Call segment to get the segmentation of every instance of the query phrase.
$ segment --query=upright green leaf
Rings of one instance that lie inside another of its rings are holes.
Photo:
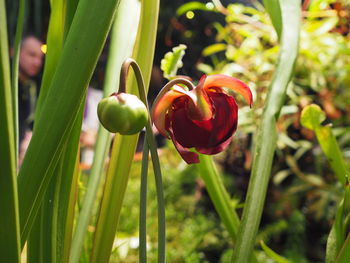
[[[47,39],[47,51],[45,60],[44,71],[37,108],[37,117],[40,113],[40,110],[42,105],[45,100],[49,90],[51,81],[55,73],[56,68],[61,52],[63,46],[64,36],[65,23],[65,19],[67,0],[50,0],[51,6],[50,22],[49,25]]]
[[[275,72],[268,95],[262,118],[262,122],[258,128],[255,149],[253,166],[244,208],[243,213],[240,230],[237,237],[237,243],[234,251],[233,260],[234,263],[248,262],[254,246],[256,236],[260,222],[270,175],[273,157],[276,146],[277,136],[276,125],[279,114],[284,102],[287,86],[293,74],[294,63],[297,57],[298,51],[300,24],[300,1],[294,0],[280,0],[279,2],[281,9],[282,24],[281,45],[278,65]],[[272,18],[278,14],[269,13]]]
[[[327,240],[326,255],[326,263],[331,263],[336,261],[336,259],[344,244],[345,239],[348,232],[348,222],[350,210],[350,185],[345,185],[344,194],[343,200],[340,203],[337,209],[334,222]]]
[[[94,0],[80,0],[60,57],[58,61],[56,71],[52,79],[47,97],[43,103],[41,113],[37,119],[35,129],[18,177],[21,233],[23,244],[27,238],[52,175],[51,171],[57,164],[63,148],[67,141],[79,111],[80,105],[83,100],[88,84],[111,25],[119,0],[108,0],[104,1]]]
[[[0,0],[0,124],[0,147],[1,151],[0,156],[0,210],[0,262],[20,262],[20,248],[19,219],[16,174],[16,163],[14,127],[14,119],[12,103],[10,75],[9,54],[7,32],[6,12],[5,1]]]
[[[25,6],[26,0],[19,0],[19,7],[18,9],[17,20],[15,38],[13,49],[12,68],[11,76],[12,96],[12,103],[14,118],[15,145],[16,149],[16,166],[17,164],[17,160],[19,144],[18,139],[19,138],[18,131],[18,125],[19,127],[18,118],[18,89],[19,65],[20,47],[23,31],[24,20],[25,10],[26,4]]]
[[[116,156],[114,161],[110,163],[109,172],[110,176],[107,175],[103,199],[101,204],[101,208],[94,239],[94,244],[92,253],[91,262],[97,262],[99,263],[108,262],[109,256],[114,240],[124,194],[126,189],[130,169],[133,158],[138,136],[137,135],[127,136],[122,136],[116,135],[111,153]],[[133,57],[138,63],[143,74],[146,87],[149,85],[153,61],[159,6],[159,0],[146,1],[142,1],[140,25],[138,32],[136,44]],[[137,94],[137,85],[134,83],[128,86],[128,92]]]
[[[122,0],[117,11],[114,24],[111,33],[111,38],[109,54],[107,63],[105,80],[104,85],[104,97],[108,96],[118,88],[119,82],[120,70],[122,63],[126,58],[131,56],[136,37],[140,12],[140,3],[136,0]],[[94,158],[90,173],[87,189],[77,223],[73,239],[70,257],[70,262],[78,262],[81,251],[84,243],[84,239],[91,217],[93,208],[104,171],[105,158],[110,147],[110,133],[100,125],[98,132],[95,148]]]
[[[59,163],[48,172],[53,177],[44,198],[44,202],[36,221],[35,231],[31,231],[30,237],[28,243],[28,258],[29,262],[63,262],[64,259],[67,263],[73,224],[73,217],[71,212],[75,199],[72,193],[76,187],[76,180],[73,180],[76,163],[84,107],[84,103],[81,103],[78,117],[74,124],[71,132],[67,135],[66,144],[63,148],[63,153],[60,157]],[[65,34],[70,26],[65,20],[67,0],[55,0],[51,2],[51,13],[47,43],[48,47],[44,72],[43,80],[37,112],[40,114],[42,103],[48,94],[51,81],[56,69],[63,45]],[[75,8],[75,5],[69,5],[70,8]],[[70,13],[74,13],[71,9]],[[67,20],[72,21],[72,19]]]
[[[350,256],[350,233],[349,233],[339,254],[339,255],[336,260],[335,263],[348,263]]]
[[[273,25],[277,34],[280,40],[281,37],[282,29],[282,21],[281,8],[280,1],[278,0],[263,0],[263,1],[265,8],[269,14],[270,17]]]

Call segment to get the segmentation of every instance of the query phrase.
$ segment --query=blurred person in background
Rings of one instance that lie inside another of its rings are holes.
[[[19,156],[19,164],[21,164],[26,150],[29,144],[31,138],[36,104],[39,91],[39,85],[36,79],[41,71],[43,63],[44,54],[41,50],[43,43],[40,39],[32,35],[29,35],[23,38],[20,49],[19,62],[19,73],[18,96],[18,105],[19,137],[19,143],[20,147]]]

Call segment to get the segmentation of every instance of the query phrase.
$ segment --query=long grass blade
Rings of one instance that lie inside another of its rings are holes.
[[[335,263],[347,263],[349,261],[350,255],[350,233],[349,233],[340,252],[339,255],[336,260]]]
[[[14,123],[14,118],[12,104],[10,72],[8,41],[7,34],[6,9],[4,0],[0,0],[0,124],[0,147],[1,151],[0,158],[0,205],[1,209],[0,216],[0,262],[20,262],[20,248],[19,219],[16,174],[16,163]]]
[[[263,0],[263,3],[265,8],[268,12],[271,19],[271,21],[280,40],[281,37],[282,31],[282,19],[280,1],[278,0]]]
[[[18,131],[19,127],[18,120],[18,87],[19,67],[19,63],[20,47],[23,31],[24,20],[25,10],[25,0],[19,0],[19,7],[18,12],[16,29],[14,45],[13,49],[12,68],[11,84],[12,88],[12,98],[13,102],[12,102],[14,118],[15,145],[16,149],[16,157],[18,156],[18,152],[19,144],[18,146],[19,135]],[[16,166],[17,164],[17,157],[16,159]]]
[[[51,82],[49,91],[40,111],[30,144],[18,177],[21,233],[22,245],[27,238],[52,175],[51,171],[57,164],[63,148],[73,127],[74,122],[77,118],[80,105],[83,101],[87,86],[110,28],[115,11],[119,2],[118,0],[107,0],[102,2],[98,0],[80,0],[58,63],[56,71]]]
[[[119,75],[122,62],[128,57],[131,56],[136,37],[140,12],[140,3],[136,0],[122,0],[117,11],[115,21],[113,26],[108,60],[107,64],[105,81],[104,86],[104,97],[110,95],[119,85]],[[86,193],[79,216],[73,239],[72,248],[70,255],[70,262],[78,262],[81,251],[84,243],[84,239],[90,219],[97,192],[99,188],[104,171],[105,158],[109,149],[110,143],[110,133],[100,126],[98,132],[93,163],[91,170]]]
[[[271,170],[272,162],[277,140],[276,122],[283,104],[288,83],[292,77],[294,64],[297,57],[298,51],[300,24],[300,1],[294,0],[280,0],[282,23],[281,45],[278,65],[269,91],[262,119],[262,123],[258,129],[255,150],[253,166],[240,228],[237,238],[237,243],[235,248],[232,262],[236,263],[247,262],[252,252],[261,217]]]

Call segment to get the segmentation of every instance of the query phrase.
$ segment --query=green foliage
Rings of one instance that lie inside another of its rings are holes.
[[[330,126],[324,126],[320,125],[325,119],[325,114],[318,105],[310,105],[305,107],[301,113],[301,124],[305,127],[314,131],[320,144],[322,149],[326,156],[332,168],[337,176],[339,181],[344,185],[346,182],[346,178],[350,173],[344,160],[341,151],[333,134]]]
[[[283,257],[279,255],[271,249],[262,241],[261,240],[260,244],[263,249],[267,255],[271,257],[275,262],[280,263],[290,263],[290,261]]]
[[[164,57],[161,61],[161,69],[163,72],[163,76],[168,79],[170,79],[175,76],[179,68],[183,67],[182,59],[185,54],[185,51],[187,47],[182,44],[178,46],[173,48],[171,52],[166,53]]]
[[[327,240],[327,245],[326,262],[336,262],[337,257],[342,258],[344,257],[343,253],[344,253],[343,249],[348,245],[345,240],[348,233],[349,222],[350,210],[350,186],[346,185],[342,201],[341,201],[336,213],[335,220]]]

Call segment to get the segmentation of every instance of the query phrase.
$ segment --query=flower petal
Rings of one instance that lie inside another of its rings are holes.
[[[173,142],[175,147],[181,156],[184,161],[188,164],[200,163],[199,162],[199,157],[197,153],[191,151],[187,148],[183,147],[178,143],[174,137],[173,133],[169,133]]]
[[[192,92],[193,93],[195,94],[196,99],[195,104],[191,105],[189,103],[188,108],[191,119],[196,120],[208,120],[212,118],[213,112],[212,106],[209,98],[208,97],[207,92],[204,88],[204,83],[207,75],[203,75],[200,80],[198,84]]]
[[[249,87],[243,82],[238,79],[226,75],[220,74],[216,74],[218,75],[211,75],[206,77],[204,84],[204,89],[208,89],[218,87],[225,87],[230,89],[241,94],[251,107],[252,105],[252,94]]]
[[[170,138],[168,133],[166,129],[165,128],[165,117],[174,100],[182,96],[186,95],[190,96],[187,94],[189,93],[179,86],[175,86],[170,90],[169,90],[164,93],[160,92],[154,102],[151,113],[152,119],[156,127],[160,133],[164,136],[168,138]]]
[[[206,148],[208,147],[196,147],[195,149],[200,153],[208,155],[213,155],[222,152],[224,150],[225,150],[232,140],[232,136],[230,136],[227,140],[223,142],[216,147]]]
[[[191,151],[187,148],[178,143],[174,135],[171,125],[171,121],[169,116],[173,115],[172,114],[172,112],[168,112],[170,113],[166,115],[165,123],[165,127],[166,129],[169,133],[171,139],[175,147],[183,159],[187,164],[190,164],[199,163],[199,157],[197,153]]]
[[[214,114],[211,119],[202,121],[192,120],[188,115],[186,104],[187,100],[180,98],[174,101],[172,112],[168,117],[171,123],[168,125],[172,127],[175,139],[182,147],[189,148],[195,147],[208,154],[212,154],[217,153],[221,146],[223,144],[230,138],[237,128],[237,114],[238,108],[233,97],[220,92],[208,92],[208,96],[212,102],[214,110]]]

